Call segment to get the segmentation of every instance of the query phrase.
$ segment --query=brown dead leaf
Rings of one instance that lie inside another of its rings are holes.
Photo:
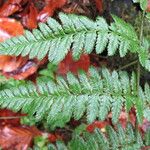
[[[144,118],[143,123],[142,125],[139,125],[139,127],[142,133],[146,133],[149,128],[150,130],[150,120],[149,122],[146,118],[145,120]]]
[[[25,116],[25,114],[17,113],[16,113],[10,110],[6,109],[1,109],[0,112],[0,127],[7,125],[12,126],[19,126],[20,124],[20,118],[21,116]]]
[[[23,30],[24,30],[21,24],[13,19],[5,18],[0,18],[0,42],[4,42],[3,41],[12,37],[15,36],[22,34],[23,34]],[[17,65],[19,65],[21,60],[20,59],[18,64],[15,64],[17,58],[12,56],[0,55],[0,70],[7,71],[15,70],[13,69],[19,66]],[[13,63],[13,65],[10,64]]]
[[[23,26],[31,30],[32,29],[37,28],[37,19],[38,11],[34,4],[35,3],[30,2],[32,3],[29,3],[27,7],[25,8],[24,12],[20,15],[22,24],[23,24]]]
[[[23,1],[21,0],[7,0],[0,9],[0,17],[7,17],[11,15],[21,9],[21,5],[19,4]]]
[[[61,75],[65,75],[70,71],[75,74],[77,74],[79,70],[83,70],[87,72],[88,72],[88,71],[90,64],[90,60],[89,55],[85,54],[82,54],[79,60],[77,61],[73,60],[72,55],[72,54],[70,51],[66,56],[64,60],[63,61],[59,63],[57,73]]]
[[[7,126],[3,127],[0,127],[0,147],[1,145],[2,149],[7,150],[5,149],[10,150],[26,150],[31,146],[33,138],[36,136],[40,136],[42,133],[35,127],[12,127]]]
[[[41,61],[36,60],[38,59],[30,60],[29,60],[28,56],[26,57],[16,56],[18,57],[5,55],[0,55],[0,69],[2,72],[2,74],[9,78],[10,77],[12,77],[16,79],[20,80],[24,79],[33,74],[37,71],[38,68],[46,62],[47,62],[47,58],[45,58]],[[4,18],[0,18],[0,41],[3,41],[14,36],[15,36],[23,34],[24,29],[23,28],[21,24],[13,19]],[[32,25],[30,24],[31,26],[29,27],[33,27]]]
[[[150,0],[148,0],[147,12],[150,12]]]
[[[4,18],[0,18],[0,42],[4,41],[5,40],[14,36],[20,35],[23,34],[24,30],[22,25],[14,19]]]
[[[95,128],[99,128],[100,130],[105,129],[105,127],[110,123],[107,121],[95,121],[91,124],[87,125],[86,130],[91,133],[92,132],[94,132]]]
[[[64,6],[67,1],[68,0],[50,0],[45,2],[47,2],[47,4],[39,14],[37,18],[39,20],[37,21],[44,22],[46,21],[48,17],[53,16],[55,10],[62,7],[63,6]]]
[[[103,1],[101,0],[95,0],[96,6],[96,7],[101,15],[102,11],[103,13]]]

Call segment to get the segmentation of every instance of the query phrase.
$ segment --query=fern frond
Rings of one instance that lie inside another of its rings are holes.
[[[23,110],[21,111],[30,115],[34,115],[37,121],[43,119],[41,118],[46,118],[48,123],[53,127],[63,127],[72,117],[78,120],[79,119],[86,115],[88,123],[92,123],[96,118],[103,120],[107,117],[108,113],[112,110],[112,119],[113,123],[117,123],[119,116],[123,106],[125,105],[128,112],[132,106],[135,106],[137,113],[137,117],[140,123],[143,117],[143,113],[146,118],[149,119],[149,115],[148,114],[150,110],[149,106],[150,104],[150,98],[149,96],[150,92],[150,88],[146,83],[145,87],[145,91],[141,90],[140,98],[134,88],[129,88],[136,84],[136,80],[133,80],[135,76],[133,74],[130,80],[126,72],[121,72],[117,73],[116,71],[111,73],[106,69],[102,69],[102,70],[99,74],[96,69],[90,67],[90,73],[91,77],[88,77],[84,72],[80,72],[77,79],[73,74],[69,73],[67,76],[67,82],[61,77],[57,77],[56,82],[50,81],[47,83],[38,83],[37,87],[31,84],[25,86],[21,86],[17,88],[7,89],[0,92],[0,108],[7,108],[16,111]],[[124,86],[124,77],[129,81]],[[140,106],[142,102],[142,107]]]
[[[95,48],[97,54],[101,53],[107,48],[109,57],[115,54],[119,51],[120,56],[123,57],[127,54],[128,50],[132,53],[136,53],[139,55],[139,59],[142,66],[143,66],[150,71],[150,62],[148,54],[149,53],[147,49],[140,45],[140,42],[134,29],[131,25],[125,22],[121,19],[113,15],[114,22],[109,26],[103,17],[98,17],[95,22],[83,16],[79,16],[72,14],[65,15],[67,14],[60,13],[59,18],[61,23],[57,22],[55,19],[51,18],[48,19],[47,23],[39,23],[39,29],[35,29],[31,32],[29,31],[25,31],[24,35],[23,35],[9,39],[2,43],[0,43],[0,54],[13,55],[20,55],[24,56],[28,55],[31,59],[36,57],[40,59],[44,58],[48,53],[49,62],[50,61],[57,64],[66,56],[71,47],[72,49],[74,59],[78,59],[82,53],[87,53],[87,54],[91,53],[94,48]]]
[[[111,126],[107,126],[107,129],[105,133],[102,133],[101,130],[97,129],[93,132],[95,133],[89,133],[86,131],[81,131],[84,133],[80,134],[73,134],[72,140],[65,144],[61,141],[57,141],[56,144],[57,145],[51,144],[48,145],[48,149],[53,150],[62,150],[60,149],[67,150],[78,150],[76,149],[83,150],[126,150],[140,150],[145,147],[147,146],[149,140],[150,134],[150,132],[147,132],[146,136],[143,138],[142,138],[141,134],[134,129],[131,124],[128,124],[127,129],[123,129],[119,123],[116,130],[114,130]]]

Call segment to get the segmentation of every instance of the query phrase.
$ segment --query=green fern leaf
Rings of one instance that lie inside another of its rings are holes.
[[[125,22],[121,19],[113,15],[114,22],[108,25],[104,18],[98,17],[95,22],[83,16],[79,16],[72,14],[65,15],[67,14],[60,13],[59,16],[60,22],[59,22],[52,18],[48,18],[47,23],[39,23],[39,29],[35,29],[31,32],[29,31],[25,31],[24,35],[23,35],[9,39],[2,43],[0,43],[0,54],[5,55],[16,55],[16,56],[20,55],[24,56],[29,55],[30,60],[34,58],[43,59],[47,54],[50,61],[57,64],[64,59],[69,50],[72,48],[73,54],[73,58],[78,59],[82,53],[86,53],[90,54],[95,47],[97,55],[101,53],[107,48],[109,56],[115,55],[118,51],[121,57],[123,57],[129,52],[138,54],[141,65],[150,71],[150,62],[148,52],[145,47],[141,46],[137,35],[133,27],[129,24]]]
[[[124,104],[127,112],[128,113],[131,108],[135,106],[136,110],[136,114],[139,122],[141,123],[144,117],[149,120],[149,106],[150,102],[149,97],[150,90],[148,84],[146,84],[144,91],[140,86],[137,92],[135,76],[134,73],[131,78],[124,72],[119,72],[119,73],[115,71],[111,72],[104,68],[99,72],[93,68],[89,68],[90,76],[84,72],[80,70],[78,77],[76,77],[70,73],[67,74],[67,81],[61,77],[56,77],[56,82],[50,81],[47,83],[43,82],[39,82],[36,87],[32,83],[28,83],[23,86],[16,87],[0,91],[0,108],[8,108],[15,111],[22,111],[23,113],[27,113],[31,116],[35,116],[36,122],[46,118],[48,124],[54,129],[56,127],[63,127],[72,118],[79,120],[84,116],[87,118],[87,122],[91,123],[96,119],[105,120],[110,111],[112,112],[112,122],[116,124],[118,120],[119,116]],[[137,95],[138,91],[140,93]]]
[[[98,129],[95,130],[94,133],[89,133],[85,131],[84,130],[82,134],[73,134],[73,138],[67,143],[69,144],[65,144],[61,141],[56,142],[56,144],[52,146],[52,144],[49,144],[49,147],[53,149],[64,148],[62,149],[71,150],[77,150],[75,149],[84,150],[120,150],[118,149],[125,150],[139,150],[148,145],[149,147],[149,131],[147,132],[145,137],[144,138],[144,139],[141,138],[141,134],[138,132],[136,133],[135,129],[130,125],[132,124],[128,124],[128,128],[125,130],[122,128],[120,124],[118,124],[117,127],[117,129],[114,129],[110,126],[108,126],[106,131],[107,132],[103,133]],[[137,138],[136,136],[137,134]]]

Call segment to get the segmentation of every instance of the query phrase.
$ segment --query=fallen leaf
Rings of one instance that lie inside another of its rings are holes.
[[[96,7],[101,15],[102,11],[103,13],[103,4],[102,0],[95,0],[96,6]]]
[[[0,55],[0,70],[1,70],[3,75],[4,75],[8,78],[12,77],[15,79],[21,80],[26,78],[35,73],[40,66],[47,62],[47,58],[45,58],[41,61],[36,60],[38,59],[29,60],[28,56],[24,57],[19,56],[15,57],[17,56]],[[0,18],[0,42],[1,42],[5,40],[14,36],[20,35],[23,34],[24,30],[22,25],[20,23],[13,19],[4,18]]]
[[[21,24],[15,20],[14,19],[4,18],[0,18],[0,42],[4,42],[3,41],[12,37],[15,36],[22,34],[23,34],[23,30],[24,30]],[[0,55],[0,70],[8,71],[6,70],[13,69],[15,66],[16,68],[16,64],[14,64],[14,63],[16,59],[16,57],[4,55]],[[10,65],[11,62],[13,62],[13,65]],[[8,65],[8,69],[7,68]],[[13,68],[11,68],[12,66]]]
[[[12,59],[12,56],[0,55],[0,70],[3,70],[5,63],[6,65],[8,61],[9,63]]]
[[[94,124],[91,124],[87,126],[86,129],[87,131],[91,133],[92,132],[94,132],[95,128],[96,128]]]
[[[48,134],[48,140],[53,143],[54,142],[56,142],[57,138],[54,134]]]
[[[73,60],[72,55],[72,54],[70,51],[66,56],[64,60],[63,61],[59,63],[57,73],[61,75],[65,75],[69,72],[71,72],[75,74],[77,74],[79,70],[84,70],[85,72],[89,72],[88,71],[90,64],[90,60],[89,55],[85,54],[82,54],[79,60],[77,61]]]
[[[18,150],[26,150],[31,146],[33,139],[35,136],[39,136],[43,134],[35,127],[12,127],[6,126],[4,127],[0,127],[0,145],[2,149],[13,150],[11,149]]]
[[[61,9],[61,11],[65,13],[70,13],[68,14],[72,13],[75,14],[82,15],[86,16],[90,18],[93,16],[93,17],[97,14],[94,12],[96,12],[95,5],[93,5],[95,1],[93,0],[94,1],[88,0],[68,0],[66,5],[64,5]],[[93,9],[94,11],[92,11]]]
[[[129,111],[129,119],[132,125],[135,126],[136,122],[136,111],[134,107],[130,109],[132,110]]]
[[[129,115],[129,119],[128,121],[128,117],[127,113],[124,108],[123,108],[121,112],[120,113],[118,120],[118,121],[125,130],[126,127],[129,120],[130,122],[133,126],[135,126],[135,122],[136,118],[135,109],[133,108],[130,110]],[[110,112],[108,116],[108,118],[112,119],[112,112]]]
[[[20,124],[20,118],[21,116],[25,116],[25,114],[17,113],[14,112],[10,110],[6,109],[1,109],[0,112],[0,126],[8,125],[11,126],[19,126]]]
[[[1,0],[0,3],[0,7],[3,5],[5,0]]]
[[[24,63],[24,65],[23,62],[22,63],[23,65],[20,65],[16,69],[11,71],[12,72],[2,72],[2,74],[6,76],[8,78],[12,77],[13,78],[17,80],[21,80],[25,79],[31,75],[32,75],[37,71],[39,67],[43,65],[47,62],[47,58],[46,57],[42,60],[40,61],[39,62],[36,58],[32,60],[29,60],[27,57],[27,59]],[[11,66],[12,65],[13,67],[13,62],[11,65],[11,63],[7,66]],[[19,62],[20,61],[16,61],[15,64],[18,64]],[[23,58],[22,61],[25,60],[25,58]],[[33,81],[35,80],[33,79],[32,79]]]
[[[128,117],[126,112],[124,111],[126,110],[122,111],[121,112],[119,118],[119,122],[125,130],[127,123],[127,117]]]
[[[145,146],[140,149],[142,150],[150,150],[150,146]]]
[[[3,73],[8,72],[13,72],[14,71],[21,66],[23,66],[25,63],[26,65],[26,63],[28,59],[28,57],[20,57],[22,56],[14,57],[12,56],[10,60],[11,61],[7,61],[5,62],[7,63],[3,64],[3,70],[2,68]],[[8,57],[10,56],[5,56]]]
[[[45,2],[47,2],[47,4],[39,14],[37,18],[39,20],[37,21],[44,22],[46,21],[48,17],[53,16],[55,10],[62,7],[63,6],[64,6],[67,0],[50,0]]]
[[[20,15],[22,24],[23,24],[23,26],[31,30],[32,29],[37,28],[37,17],[38,13],[37,9],[33,3],[31,3],[33,2],[29,3],[27,7],[25,8],[24,12]]]
[[[148,0],[147,12],[150,12],[150,0]]]
[[[24,31],[23,27],[20,22],[19,22],[14,19],[4,18],[0,18],[0,42],[1,42],[5,40],[14,36],[15,36],[23,34]]]
[[[106,121],[95,121],[94,124],[97,128],[101,129],[106,127],[107,124],[108,126],[108,122]]]
[[[146,118],[145,120],[144,118],[143,123],[142,125],[139,125],[139,129],[140,129],[142,133],[146,133],[149,128],[150,130],[150,123]]]
[[[0,17],[7,17],[11,15],[21,9],[21,5],[19,4],[23,1],[21,0],[7,0],[0,9]]]
[[[30,75],[31,75],[36,72],[38,68],[37,64],[33,61],[27,60],[29,61],[26,61],[25,65],[22,66],[18,68],[16,68],[10,72],[4,72],[3,70],[2,74],[8,78],[12,77],[17,80],[21,80],[26,78]],[[18,63],[16,60],[16,63],[15,61],[13,65],[13,61],[10,66],[12,66]],[[9,67],[9,64],[8,65]]]
[[[94,121],[93,123],[88,125],[86,129],[87,131],[91,133],[92,132],[94,132],[95,128],[100,128],[98,129],[103,130],[109,123],[106,121]]]

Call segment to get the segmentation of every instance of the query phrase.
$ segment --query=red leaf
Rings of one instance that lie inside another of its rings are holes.
[[[150,0],[148,0],[147,12],[150,12]]]
[[[140,150],[150,150],[150,146],[146,146],[142,147],[142,149]]]
[[[132,125],[134,126],[136,123],[136,112],[135,108],[131,108],[130,112],[129,113],[129,119]]]
[[[81,122],[78,120],[71,119],[70,121],[70,125],[73,127],[75,127],[79,126]]]
[[[146,133],[147,131],[150,127],[150,123],[146,118],[145,120],[144,118],[143,123],[140,127],[139,125],[139,129],[140,129],[142,133]]]
[[[119,121],[123,128],[126,128],[127,122],[127,117],[128,117],[126,112],[124,111],[123,110],[120,114],[119,119]]]
[[[1,111],[0,109],[0,119],[1,117],[0,122],[0,126],[8,125],[12,125],[11,126],[13,125],[16,126],[20,125],[20,116],[25,116],[25,114],[17,113],[13,112],[10,110],[6,109],[2,109]],[[12,118],[15,117],[17,118]]]
[[[45,58],[41,61],[36,60],[38,59],[30,60],[29,61],[28,57],[22,57],[20,56],[16,57],[14,56],[0,55],[0,69],[2,72],[2,74],[9,78],[10,77],[12,77],[16,79],[20,80],[24,79],[33,74],[37,71],[37,69],[47,61],[47,58]],[[12,37],[15,36],[22,34],[24,30],[21,24],[13,19],[4,18],[0,18],[0,42]]]
[[[20,35],[24,33],[23,32],[24,30],[22,25],[14,19],[4,18],[0,18],[0,42],[4,41],[5,40],[14,36]]]
[[[35,127],[10,127],[6,126],[1,128],[0,129],[0,145],[2,149],[8,149],[13,150],[11,149],[20,150],[27,150],[31,145],[32,141],[35,136],[39,136],[43,134]]]
[[[23,0],[7,0],[4,4],[0,9],[0,17],[7,17],[18,11],[21,7],[20,4],[22,1]]]
[[[108,125],[108,122],[104,121],[95,121],[94,123],[95,127],[99,128],[100,129],[107,127],[105,126]]]
[[[57,138],[54,134],[48,134],[48,140],[51,142],[56,142]]]
[[[70,51],[62,62],[60,62],[60,65],[59,63],[58,68],[57,73],[63,75],[65,75],[70,71],[75,74],[77,74],[80,69],[86,71],[87,73],[90,65],[90,60],[89,55],[83,54],[81,56],[79,60],[78,61],[74,61],[72,57],[72,53]]]
[[[25,12],[21,14],[22,23],[26,28],[31,29],[37,28],[37,19],[38,13],[37,9],[34,5],[33,3],[29,3],[25,10]]]
[[[3,72],[3,76],[4,75],[8,78],[13,77],[14,79],[21,80],[26,78],[30,75],[34,74],[37,70],[38,68],[37,64],[33,61],[26,61],[25,65],[22,66],[18,68],[16,68],[10,72]],[[15,64],[19,63],[17,62],[18,61],[14,62],[14,65]],[[13,67],[13,63],[12,63],[11,64]],[[22,59],[24,59],[23,57]]]
[[[37,21],[44,22],[45,22],[49,16],[53,16],[55,10],[62,7],[63,6],[64,6],[67,0],[49,0],[48,3],[39,14],[37,18],[39,20]]]
[[[16,57],[12,57],[12,55],[10,61],[6,61],[5,65],[4,63],[3,66],[3,73],[8,72],[12,72],[18,68],[26,63],[28,59],[28,57],[24,57],[24,58],[20,56]],[[7,57],[11,57],[9,56],[4,56]]]
[[[18,67],[19,68],[16,68],[10,72],[3,72],[3,76],[4,75],[8,78],[13,77],[15,79],[20,80],[25,79],[30,76],[34,74],[38,69],[41,66],[47,62],[47,60],[46,56],[43,60],[39,61],[36,59],[32,60],[28,60],[27,56],[26,58],[27,60],[23,63],[25,64],[21,63],[20,64]],[[15,63],[14,61],[14,64],[18,64],[19,62],[20,61],[16,61]],[[11,63],[7,65],[10,66],[12,65],[13,67],[13,63],[9,62]],[[26,59],[21,57],[22,62]],[[31,80],[34,81],[34,79]]]
[[[102,12],[103,10],[103,4],[102,0],[95,0],[96,6],[96,7],[101,15]]]
[[[108,122],[106,121],[94,121],[93,123],[87,126],[86,130],[89,132],[93,132],[95,129],[96,128],[102,129],[106,127],[108,124]]]
[[[11,56],[1,55],[0,56],[0,70],[4,70],[3,69],[5,65],[5,63],[6,65],[8,61],[9,63],[12,59],[12,57]]]
[[[21,24],[13,19],[4,18],[0,18],[0,42],[4,41],[5,40],[14,36],[16,36],[22,34],[23,34],[23,30],[24,30]],[[15,57],[3,55],[0,55],[0,70],[7,71],[15,70],[13,69],[19,66],[18,65],[22,62],[21,61],[20,59],[18,64],[15,63],[17,58]],[[10,64],[12,63],[13,65]]]
[[[91,133],[92,132],[94,132],[95,126],[94,124],[91,124],[87,126],[86,130]]]

